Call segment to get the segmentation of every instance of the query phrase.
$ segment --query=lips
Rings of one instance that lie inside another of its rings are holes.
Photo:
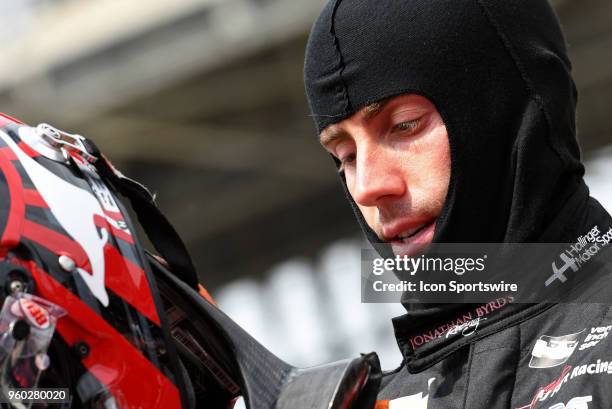
[[[383,239],[390,244],[395,255],[405,256],[403,255],[411,256],[422,252],[425,248],[433,240],[436,218],[416,223],[411,221],[398,222],[388,227],[383,228]]]
[[[433,219],[428,219],[419,221],[407,220],[401,220],[388,225],[384,226],[382,230],[384,240],[388,242],[395,241],[402,241],[408,238],[412,238],[429,225],[436,221]]]
[[[393,240],[402,240],[413,237],[425,228],[426,228],[429,223],[425,223],[418,227],[407,231],[404,233],[400,234],[393,238]]]

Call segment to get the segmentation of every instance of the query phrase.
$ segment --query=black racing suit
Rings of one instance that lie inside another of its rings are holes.
[[[421,308],[408,307],[408,313],[393,320],[396,336],[404,359],[400,368],[386,375],[378,398],[382,407],[439,409],[444,408],[578,409],[609,408],[612,397],[612,291],[612,246],[606,245],[577,272],[573,272],[567,282],[556,284],[573,288],[573,294],[565,296],[567,302],[528,304],[513,304],[512,297],[499,298],[487,304]],[[561,212],[546,234],[549,240],[565,229],[576,233],[576,237],[597,225],[602,239],[612,226],[612,217],[593,199],[584,200],[587,191],[583,188],[578,190]]]

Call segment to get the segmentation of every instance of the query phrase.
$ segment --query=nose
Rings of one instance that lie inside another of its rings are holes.
[[[397,158],[390,154],[383,148],[371,145],[363,145],[358,148],[356,159],[356,166],[353,192],[352,192],[355,202],[363,206],[379,206],[384,202],[402,197],[405,194],[407,186],[402,175],[398,170]]]

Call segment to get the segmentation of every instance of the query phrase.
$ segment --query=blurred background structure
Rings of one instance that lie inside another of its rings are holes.
[[[160,205],[186,240],[201,274],[201,280],[216,295],[223,308],[275,352],[294,364],[308,365],[378,349],[387,370],[398,365],[401,359],[393,340],[389,318],[403,311],[396,305],[361,305],[359,299],[360,231],[342,194],[333,163],[318,145],[304,95],[302,83],[303,52],[309,28],[323,5],[323,0],[101,0],[85,2],[73,0],[22,0],[3,4],[3,23],[0,27],[0,110],[32,124],[43,122],[93,138],[121,170],[157,191]],[[595,194],[610,210],[612,201],[612,129],[612,3],[608,0],[551,0],[561,18],[569,44],[580,95],[578,123],[581,146],[589,164],[588,179]]]

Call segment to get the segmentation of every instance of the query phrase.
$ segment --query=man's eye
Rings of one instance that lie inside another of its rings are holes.
[[[398,131],[402,132],[406,131],[413,132],[417,129],[420,123],[420,118],[414,120],[402,122],[399,123],[394,125],[392,129],[394,131]]]
[[[346,167],[349,166],[354,163],[356,156],[355,154],[350,154],[340,158],[339,157],[340,165],[337,172],[341,172],[345,171]]]

